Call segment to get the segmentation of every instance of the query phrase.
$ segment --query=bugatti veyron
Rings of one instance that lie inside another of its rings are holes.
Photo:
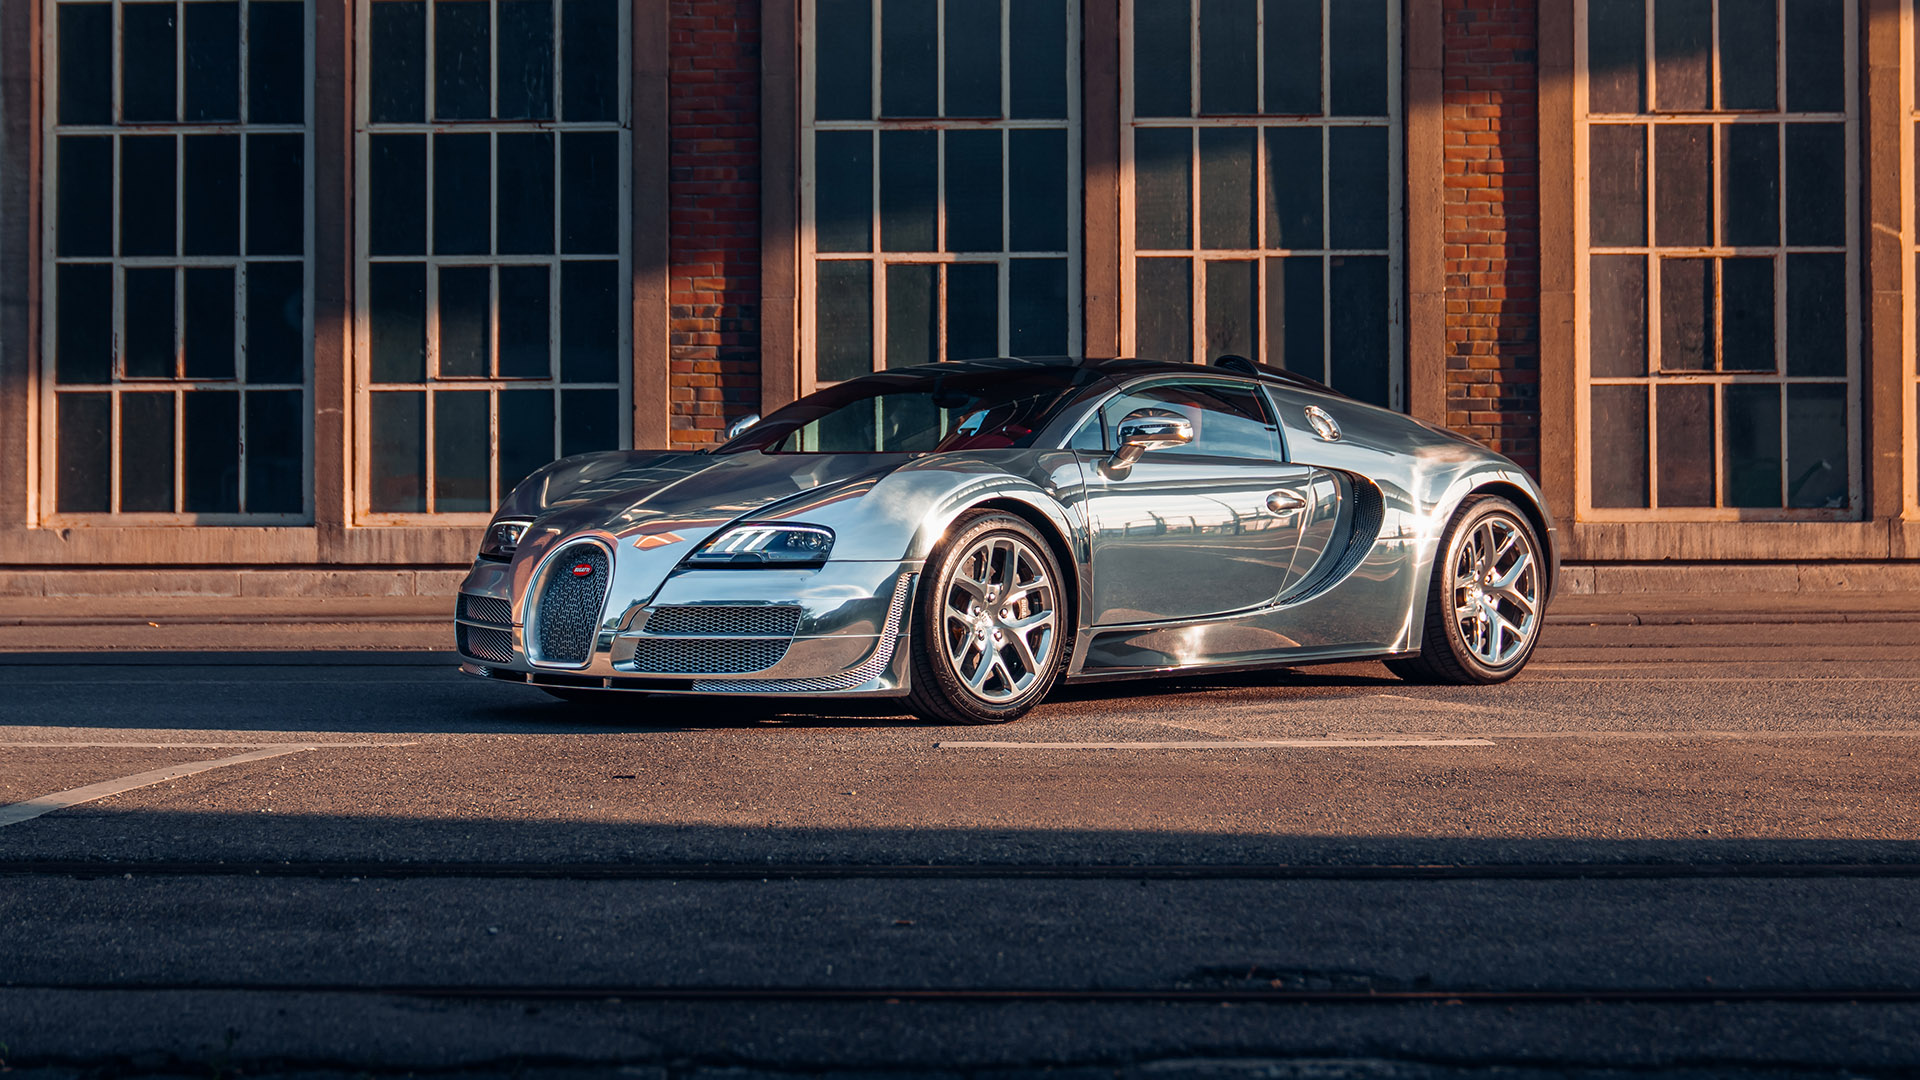
[[[1470,439],[1346,397],[1302,377],[1235,357],[1207,367],[1131,360],[999,359],[890,370],[835,385],[739,426],[726,443],[706,452],[609,451],[557,460],[519,485],[497,510],[457,601],[456,631],[463,672],[577,699],[616,700],[616,693],[900,698],[918,715],[946,722],[1000,722],[1020,717],[1059,684],[1377,658],[1408,680],[1493,684],[1517,674],[1535,647],[1558,572],[1554,529],[1537,485],[1514,463]]]

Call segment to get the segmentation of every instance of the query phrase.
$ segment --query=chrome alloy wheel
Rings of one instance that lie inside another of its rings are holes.
[[[1503,513],[1493,513],[1476,522],[1473,528],[1459,537],[1450,556],[1453,610],[1461,638],[1481,664],[1498,669],[1524,654],[1540,626],[1541,590],[1540,563],[1530,531],[1520,522]]]
[[[1025,695],[1050,668],[1059,639],[1059,599],[1055,582],[1048,576],[1046,559],[1027,540],[1004,531],[981,536],[954,563],[941,597],[941,625],[947,660],[951,669],[972,696],[986,703],[1002,704]]]

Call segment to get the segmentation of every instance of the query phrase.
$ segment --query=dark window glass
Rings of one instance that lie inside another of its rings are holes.
[[[872,369],[872,263],[865,261],[834,261],[817,263],[816,325],[818,342],[817,368],[819,380],[829,382],[845,380],[869,373]]]
[[[1191,226],[1192,132],[1188,129],[1143,129],[1135,131],[1135,184],[1136,244],[1139,249],[1183,249],[1191,246]]]
[[[489,393],[483,389],[462,391],[441,391],[433,393],[435,458],[434,475],[434,498],[436,512],[470,512],[491,510],[490,469],[491,438]]]
[[[1190,259],[1144,258],[1136,261],[1136,291],[1138,312],[1136,322],[1137,355],[1143,359],[1190,363],[1192,359],[1192,271]]]
[[[1119,395],[1101,409],[1105,427],[1115,431],[1128,414],[1144,408],[1163,409],[1178,413],[1193,423],[1194,441],[1166,453],[1185,455],[1273,460],[1278,457],[1277,439],[1256,391],[1213,383],[1176,383],[1150,386]]]
[[[236,135],[185,135],[182,146],[184,182],[182,236],[183,252],[187,255],[234,255],[240,252],[240,137]]]
[[[1009,208],[1010,251],[1065,251],[1067,247],[1068,221],[1067,131],[1060,129],[1016,130],[1009,132]]]
[[[1141,117],[1182,117],[1191,115],[1191,0],[1135,0],[1133,7],[1133,54],[1134,113]]]
[[[1335,0],[1329,7],[1329,48],[1331,63],[1329,86],[1329,113],[1335,115],[1364,116],[1383,116],[1387,114],[1387,57],[1389,40],[1387,32],[1387,4],[1381,0]]]
[[[1712,42],[1712,0],[1656,0],[1654,11],[1656,108],[1661,111],[1703,111],[1711,108],[1710,65]]]
[[[1067,263],[1065,259],[1012,259],[1009,265],[1009,292],[1010,354],[1018,356],[1059,356],[1068,352],[1067,303]]]
[[[299,514],[305,507],[303,457],[305,407],[302,392],[295,390],[276,391],[251,391],[245,394],[246,426],[246,507],[249,513]]]
[[[297,383],[303,381],[305,366],[303,283],[304,270],[301,264],[290,262],[256,263],[246,265],[246,373],[250,383]]]
[[[1257,264],[1251,261],[1214,261],[1206,263],[1206,357],[1209,363],[1223,354],[1233,354],[1253,358],[1259,355],[1258,327]]]
[[[498,12],[499,24],[497,114],[501,119],[551,119],[553,114],[553,12],[551,0],[501,0]]]
[[[945,115],[955,117],[997,117],[1001,116],[1001,29],[999,6],[994,4],[946,4],[945,13]]]
[[[489,117],[490,5],[484,0],[434,0],[434,34],[435,114],[437,119],[483,119]]]
[[[1660,260],[1661,347],[1660,368],[1666,371],[1710,370],[1714,365],[1714,260],[1700,258],[1668,258]]]
[[[1721,184],[1724,212],[1722,242],[1729,246],[1772,246],[1779,242],[1779,128],[1773,124],[1732,124],[1723,128],[1723,163]]]
[[[438,302],[439,330],[439,357],[438,376],[443,377],[485,377],[491,374],[490,271],[488,267],[444,267],[439,270]]]
[[[171,268],[128,268],[123,273],[124,335],[122,341],[122,375],[128,379],[173,378],[177,376],[175,322],[175,271]]]
[[[1068,36],[1065,0],[1023,0],[1008,7],[1010,64],[1010,115],[1015,118],[1065,119],[1067,115],[1067,60]]]
[[[1200,226],[1201,246],[1209,248],[1243,249],[1255,246],[1255,167],[1254,156],[1257,133],[1253,128],[1202,128],[1199,133],[1200,181]]]
[[[1656,242],[1663,246],[1705,246],[1713,243],[1713,193],[1712,126],[1688,124],[1656,126],[1654,136],[1658,182],[1655,202]]]
[[[1725,505],[1736,507],[1777,507],[1781,505],[1781,441],[1780,387],[1776,385],[1727,385],[1724,390],[1723,410],[1725,421],[1722,449],[1723,459],[1722,496]]]
[[[1591,329],[1590,366],[1592,375],[1598,377],[1646,375],[1648,371],[1647,338],[1647,291],[1646,258],[1640,255],[1597,255],[1591,257],[1590,301],[1591,315],[1589,325]]]
[[[1659,454],[1658,459],[1658,500],[1661,507],[1697,507],[1714,505],[1714,447],[1716,439],[1713,403],[1713,387],[1705,385],[1662,385],[1657,388]]]
[[[298,255],[304,253],[304,136],[297,134],[269,134],[251,133],[246,136],[247,158],[247,253],[253,255]]]
[[[936,0],[881,0],[881,115],[892,117],[928,117],[936,115]]]
[[[155,121],[168,122],[176,120],[176,9],[173,3],[127,3],[122,6],[121,93],[121,119],[127,122]]]
[[[1787,109],[1798,112],[1841,111],[1845,108],[1844,19],[1841,0],[1787,0],[1785,19]]]
[[[282,0],[251,0],[248,6],[248,120],[253,123],[302,123],[305,115],[305,52],[304,41],[305,3]],[[383,1],[374,5],[377,28],[380,10],[397,5]],[[374,77],[376,81],[386,77],[376,65]]]
[[[154,393],[125,393],[120,398],[120,513],[170,513],[174,512],[175,418],[175,395],[170,392]]]
[[[120,136],[120,253],[124,256],[170,256],[176,254],[175,231],[177,216],[175,197],[175,165],[176,139],[173,135]]]
[[[1645,23],[1644,0],[1588,0],[1588,80],[1589,110],[1594,113],[1638,113],[1644,110],[1645,59]]]
[[[815,82],[815,112],[818,119],[870,119],[872,115],[872,0],[818,0],[816,7],[815,49],[822,61],[813,65]]]
[[[550,330],[549,269],[545,266],[504,266],[499,269],[499,342],[498,373],[501,378],[548,378],[551,371],[549,340]]]
[[[561,264],[561,345],[560,368],[562,379],[569,382],[615,382],[618,378],[620,284],[617,261],[574,262]]]
[[[183,398],[184,490],[183,509],[189,513],[237,513],[240,509],[240,460],[239,393],[230,391],[186,393]]]
[[[1786,124],[1786,236],[1789,246],[1843,246],[1846,242],[1845,125],[1835,124]]]
[[[190,121],[236,121],[240,118],[239,97],[239,4],[228,0],[199,0],[181,6],[184,13],[185,93],[183,119]]]
[[[555,395],[550,390],[506,390],[499,393],[498,411],[499,495],[503,497],[529,475],[552,460],[554,456]]]
[[[191,379],[232,379],[235,375],[235,273],[230,267],[186,267],[184,271],[184,316],[183,337],[184,375]]]
[[[1592,387],[1590,423],[1592,443],[1591,499],[1595,508],[1644,508],[1649,506],[1647,388],[1638,385],[1610,386]]]
[[[816,249],[823,252],[872,251],[872,135],[863,131],[827,131],[816,135],[815,152],[816,181],[815,189]],[[992,182],[997,206],[999,188],[997,168]],[[998,248],[998,228],[996,220],[993,248]],[[963,140],[962,153],[973,145]]]
[[[930,264],[894,264],[886,268],[887,296],[886,366],[892,368],[935,362],[938,358],[937,266]]]
[[[880,206],[882,251],[931,251],[936,249],[937,133],[930,131],[887,131],[880,134]]]
[[[1848,329],[1845,270],[1847,256],[1840,254],[1787,254],[1786,258],[1787,290],[1787,375],[1838,377],[1846,375],[1848,348]]]
[[[620,115],[618,57],[619,20],[614,0],[562,0],[562,119],[571,122],[616,120]]]
[[[112,222],[113,138],[106,136],[58,136],[57,141],[57,181],[58,209],[56,234],[57,254],[65,256],[112,255]]]
[[[1322,202],[1321,130],[1316,127],[1272,127],[1265,131],[1267,158],[1267,207],[1266,246],[1294,249],[1320,249],[1323,241],[1321,224]]]
[[[1772,371],[1776,370],[1775,327],[1774,262],[1772,256],[1721,259],[1721,369],[1731,371]]]
[[[108,512],[111,488],[110,453],[111,396],[104,393],[59,394],[57,412],[58,433],[57,464],[57,509],[65,513]]]
[[[561,155],[562,231],[562,251],[569,254],[618,253],[620,245],[618,192],[619,182],[619,136],[614,132],[594,133],[569,132],[562,135]]]
[[[1849,502],[1850,459],[1848,449],[1847,386],[1809,384],[1787,386],[1787,451],[1786,472],[1790,507],[1845,508]]]
[[[370,398],[370,510],[379,513],[423,512],[425,507],[426,466],[425,455],[425,393],[418,391],[374,392]]]
[[[1002,134],[998,131],[955,131],[946,132],[946,199],[947,251],[1002,251]],[[826,250],[865,250],[865,230],[857,225],[848,230],[848,242]],[[866,186],[854,180],[849,191],[835,196],[866,195]],[[849,217],[865,207],[848,206],[835,211]],[[816,201],[824,203],[828,197],[824,182]],[[865,133],[859,133],[860,146],[867,146]]]
[[[416,122],[425,118],[425,4],[419,0],[374,0],[371,4],[371,47],[369,117],[372,122]]]
[[[552,132],[502,133],[498,135],[497,201],[495,207],[495,225],[498,251],[503,254],[545,254],[553,251],[553,173],[554,157]]]
[[[950,361],[991,357],[999,355],[999,307],[998,268],[991,264],[956,264],[946,267],[947,289],[947,356]]]
[[[1321,0],[1267,0],[1264,27],[1266,65],[1265,76],[1265,111],[1272,114],[1317,115],[1321,113],[1321,61],[1322,47]]]
[[[1597,125],[1589,128],[1589,157],[1590,241],[1595,246],[1637,246],[1646,243],[1646,137],[1644,127]]]
[[[425,378],[425,265],[416,263],[375,263],[368,267],[370,308],[370,364],[372,381],[376,383],[417,382]]]
[[[1329,259],[1330,354],[1332,358],[1331,385],[1343,393],[1382,407],[1388,404],[1389,354],[1388,315],[1389,296],[1387,259],[1383,256],[1343,256]]]
[[[433,135],[433,252],[442,255],[484,254],[490,250],[490,136],[483,133],[443,133]]]
[[[59,53],[58,122],[62,124],[112,124],[112,9],[110,4],[80,3],[62,3],[57,6]]]
[[[1200,0],[1200,112],[1211,115],[1255,113],[1258,109],[1256,98],[1257,69],[1258,17],[1256,0]]]
[[[1319,380],[1325,378],[1323,261],[1319,256],[1268,258],[1266,313],[1270,353],[1264,362]]]
[[[1383,127],[1336,127],[1329,130],[1329,168],[1328,215],[1329,247],[1336,249],[1385,249],[1388,244],[1388,130]]]
[[[1776,67],[1777,53],[1775,0],[1720,0],[1719,25],[1721,108],[1731,110],[1751,109],[1772,110],[1776,104]]]
[[[113,358],[113,329],[111,315],[113,296],[113,268],[103,264],[67,264],[56,267],[55,359],[56,382],[62,385],[106,383],[110,381]]]
[[[622,439],[620,435],[621,420],[617,391],[566,389],[561,392],[561,452],[563,456],[620,448]]]
[[[376,134],[369,136],[369,241],[371,254],[378,255],[425,254],[426,136],[414,134]]]

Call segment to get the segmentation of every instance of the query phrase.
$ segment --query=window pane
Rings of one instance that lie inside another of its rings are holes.
[[[1009,262],[1009,353],[1018,356],[1059,356],[1068,353],[1067,282],[1068,262],[1064,259],[1014,259]]]
[[[1723,128],[1723,155],[1721,188],[1724,210],[1722,241],[1726,246],[1772,246],[1779,242],[1779,128],[1772,124],[1733,124]]]
[[[299,514],[305,507],[303,456],[305,413],[303,394],[296,390],[279,391],[251,391],[245,394],[246,424],[246,510],[250,513]]]
[[[1712,128],[1707,125],[1663,125],[1654,129],[1657,174],[1659,178],[1655,197],[1656,242],[1663,246],[1705,246],[1713,243],[1713,197]]]
[[[1658,498],[1660,507],[1712,506],[1714,502],[1714,459],[1715,427],[1713,411],[1713,387],[1704,385],[1665,385],[1657,388],[1658,422]]]
[[[888,251],[931,251],[936,249],[937,133],[930,131],[888,131],[881,133],[880,200],[882,249]]]
[[[434,32],[435,116],[439,119],[483,119],[489,117],[490,5],[484,0],[434,0]]]
[[[816,272],[817,378],[823,382],[837,382],[872,372],[872,263],[865,261],[835,261],[818,262]]]
[[[1645,57],[1645,23],[1644,0],[1588,0],[1588,106],[1591,113],[1638,113],[1644,110]]]
[[[1594,386],[1591,391],[1591,498],[1595,508],[1643,508],[1648,506],[1647,388],[1640,386]]]
[[[616,120],[621,116],[618,61],[619,19],[614,0],[562,0],[562,119],[571,122]]]
[[[1720,0],[1719,23],[1721,105],[1722,109],[1774,109],[1776,102],[1777,27],[1775,0]]]
[[[304,252],[305,173],[304,166],[304,136],[299,134],[248,134],[246,138],[247,158],[247,185],[246,246],[249,255],[298,255]]]
[[[305,366],[305,347],[303,297],[303,267],[298,262],[279,263],[249,263],[246,270],[246,372],[249,383],[297,383],[303,381]]]
[[[1386,407],[1389,399],[1389,315],[1388,262],[1385,256],[1348,256],[1330,258],[1329,291],[1331,314],[1331,385],[1342,392],[1366,402]]]
[[[172,135],[155,136],[121,136],[120,141],[120,253],[124,256],[170,256],[176,253],[175,155],[177,142]]]
[[[492,510],[490,479],[490,393],[484,390],[442,391],[434,393],[434,496],[436,512],[471,512]]]
[[[1774,281],[1775,270],[1773,257],[1721,259],[1722,324],[1721,369],[1731,371],[1772,371],[1776,370]]]
[[[1044,118],[1065,119],[1067,115],[1068,33],[1065,0],[1022,0],[1008,7],[1010,64],[1010,115],[1015,118]]]
[[[553,135],[548,132],[533,133],[502,133],[498,135],[498,166],[495,223],[498,251],[503,254],[545,254],[553,252],[553,173],[554,155]]]
[[[562,135],[562,252],[616,254],[620,248],[619,167],[619,136],[615,133],[591,133],[572,132]]]
[[[816,182],[815,187],[816,247],[817,251],[872,251],[872,136],[865,131],[851,132],[834,131],[817,133],[815,145]],[[998,179],[996,171],[993,186],[996,199],[994,248],[998,246],[997,209]]]
[[[1711,46],[1712,0],[1657,0],[1654,11],[1655,69],[1658,110],[1663,111],[1702,111],[1711,108],[1709,79]]]
[[[1321,59],[1322,45],[1321,0],[1267,0],[1264,29],[1265,49],[1265,111],[1274,114],[1318,115],[1321,111]]]
[[[1598,255],[1591,257],[1590,294],[1591,316],[1588,323],[1591,330],[1590,371],[1595,377],[1638,376],[1648,372],[1647,339],[1647,295],[1646,258],[1640,255]]]
[[[174,512],[175,448],[175,395],[170,392],[158,393],[129,393],[121,395],[120,484],[120,513],[148,512],[169,513]]]
[[[1846,375],[1848,348],[1848,326],[1846,292],[1846,255],[1836,254],[1787,254],[1787,374],[1791,376],[1816,376],[1839,377]]]
[[[1237,261],[1213,261],[1206,263],[1206,358],[1209,363],[1223,355],[1230,354],[1253,358],[1258,356],[1258,307],[1256,262]]]
[[[1385,116],[1387,112],[1387,56],[1389,45],[1387,29],[1387,4],[1381,0],[1337,0],[1329,5],[1329,48],[1331,67],[1329,82],[1329,114],[1359,116]]]
[[[928,117],[936,115],[937,61],[936,0],[881,0],[881,114],[890,117]]]
[[[305,49],[304,42],[305,4],[288,0],[250,0],[248,7],[248,120],[253,123],[302,123],[305,115]],[[398,5],[382,2],[374,4],[376,44],[381,11]],[[384,72],[376,65],[375,80],[406,77],[404,72]],[[417,61],[413,66],[413,78],[418,81]],[[403,69],[408,65],[403,60],[397,61]]]
[[[190,121],[237,121],[239,117],[239,4],[228,0],[213,2],[201,1],[183,5],[185,38],[184,107],[183,119]]]
[[[1153,258],[1136,260],[1136,289],[1138,312],[1136,320],[1137,355],[1143,359],[1190,363],[1192,359],[1192,298],[1191,261],[1186,259]]]
[[[1638,246],[1646,243],[1646,128],[1639,126],[1606,125],[1589,127],[1589,154],[1590,242],[1596,246]]]
[[[112,124],[112,7],[108,4],[86,4],[63,3],[57,7],[59,53],[58,122],[62,124]]]
[[[1845,108],[1844,67],[1844,17],[1840,0],[1788,0],[1785,15],[1787,109],[1798,112],[1821,111],[1839,112]]]
[[[569,389],[561,391],[561,455],[566,456],[589,452],[617,449],[622,445],[618,391],[609,390],[581,390]]]
[[[1660,260],[1661,330],[1659,369],[1667,371],[1706,370],[1713,368],[1714,344],[1714,260],[1698,258],[1669,258]]]
[[[438,295],[439,337],[439,376],[444,377],[486,377],[491,373],[490,272],[487,267],[442,267],[439,272]]]
[[[1845,508],[1849,501],[1848,419],[1846,412],[1846,386],[1813,384],[1787,386],[1787,454],[1788,504],[1793,507]]]
[[[1388,129],[1384,127],[1335,128],[1329,131],[1329,247],[1336,249],[1385,249],[1388,245]]]
[[[530,474],[554,459],[554,413],[557,397],[549,390],[502,390],[499,395],[499,498],[503,497]]]
[[[1246,249],[1255,245],[1255,170],[1254,155],[1257,132],[1252,128],[1204,128],[1199,131],[1201,246],[1218,249]]]
[[[1068,217],[1067,132],[1063,129],[1015,130],[1009,132],[1010,251],[1065,252],[1068,245]]]
[[[1316,127],[1289,127],[1269,127],[1265,132],[1267,160],[1267,219],[1265,244],[1269,247],[1313,250],[1322,247],[1322,189],[1321,130]]]
[[[170,122],[176,120],[176,73],[175,6],[171,3],[127,3],[122,6],[122,52],[121,115],[124,122],[153,121]]]
[[[1134,114],[1141,117],[1191,116],[1191,0],[1133,0],[1133,60]]]
[[[370,478],[369,507],[375,513],[423,512],[425,508],[425,393],[418,391],[389,391],[370,394]]]
[[[490,250],[490,137],[483,133],[436,133],[433,137],[433,251],[437,254],[484,254]]]
[[[113,325],[110,316],[113,298],[113,269],[109,265],[69,264],[56,267],[55,359],[56,382],[63,385],[109,383],[113,359]]]
[[[420,254],[425,253],[426,135],[385,135],[369,135],[369,246],[373,255]]]
[[[1725,505],[1736,507],[1776,507],[1781,506],[1780,387],[1776,385],[1728,385],[1724,391],[1725,439],[1722,450],[1724,456],[1723,499]]]
[[[170,268],[130,268],[124,271],[124,329],[122,371],[125,378],[172,378],[177,376],[175,326],[175,271]]]
[[[872,0],[817,0],[816,9],[815,47],[818,61],[812,65],[815,81],[815,111],[817,119],[869,119],[872,115]]]
[[[547,378],[551,371],[550,347],[549,268],[545,266],[504,266],[499,268],[499,342],[498,373],[501,378]]]
[[[950,131],[945,134],[946,148],[947,251],[1002,251],[1002,203],[1001,132],[991,131]],[[857,222],[848,222],[846,242],[829,250],[866,250],[864,216]],[[834,199],[846,202],[855,194],[866,197],[866,184],[853,181],[858,190],[835,193]],[[864,205],[836,209],[848,218],[866,209]],[[824,175],[818,199],[824,203],[828,198]],[[867,146],[865,133],[856,133],[860,146]]]
[[[1267,319],[1269,350],[1265,362],[1319,380],[1326,379],[1324,340],[1323,260],[1316,256],[1272,258],[1267,260]]]
[[[932,264],[898,264],[887,267],[887,320],[885,365],[891,369],[938,361],[938,314],[936,300],[936,284],[938,267]]]
[[[415,263],[375,263],[368,268],[370,308],[370,364],[372,381],[376,383],[417,382],[425,378],[425,265]]]
[[[1786,164],[1786,235],[1788,245],[1840,247],[1846,243],[1845,136],[1844,124],[1787,124],[1785,152]]]
[[[955,264],[946,267],[947,289],[947,358],[951,361],[999,356],[999,315],[998,268],[991,264]]]
[[[553,10],[551,0],[500,0],[497,17],[500,31],[498,53],[497,115],[502,119],[551,119],[553,115]]]
[[[1259,111],[1256,101],[1258,20],[1256,0],[1200,0],[1200,93],[1202,114],[1249,114]]]
[[[59,136],[57,140],[57,188],[58,206],[56,239],[58,255],[112,255],[112,193],[114,140],[110,137]]]
[[[235,375],[235,272],[229,267],[189,267],[184,270],[184,372],[188,379],[232,379]]]
[[[371,4],[371,45],[369,118],[374,123],[419,121],[424,118],[425,26],[425,4],[419,0],[374,0]]]
[[[109,459],[111,411],[111,396],[104,393],[67,393],[58,396],[57,507],[60,512],[105,512],[111,509],[109,503],[111,478]]]
[[[186,135],[183,140],[184,191],[182,233],[183,253],[189,255],[232,255],[240,252],[240,138],[236,135]]]
[[[561,272],[561,378],[569,382],[614,382],[618,380],[620,309],[622,297],[617,261],[563,262]]]
[[[240,456],[239,394],[231,391],[188,393],[184,395],[184,510],[189,513],[239,513]]]
[[[999,117],[1001,113],[1001,29],[999,5],[987,3],[945,5],[945,115],[955,117]]]
[[[1191,246],[1191,221],[1192,131],[1183,129],[1139,129],[1134,132],[1136,245],[1140,249],[1183,249]]]

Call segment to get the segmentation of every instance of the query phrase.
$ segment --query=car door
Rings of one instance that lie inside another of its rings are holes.
[[[1135,384],[1111,397],[1073,440],[1081,461],[1089,526],[1093,625],[1121,625],[1203,617],[1261,606],[1279,596],[1289,583],[1304,524],[1314,516],[1316,470],[1284,463],[1278,433],[1265,398],[1254,387],[1234,380],[1174,377]],[[1140,409],[1168,410],[1192,423],[1194,440],[1183,446],[1148,451],[1129,467],[1113,468],[1114,433],[1122,419]]]

